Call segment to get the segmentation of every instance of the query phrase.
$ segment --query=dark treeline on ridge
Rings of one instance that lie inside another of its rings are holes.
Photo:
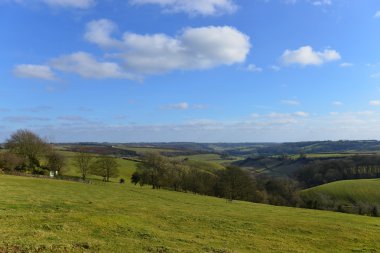
[[[356,179],[361,179],[380,178],[380,155],[357,155],[355,156],[336,159],[320,160],[316,160],[299,169],[294,173],[294,177],[302,184],[304,188],[307,188],[341,180]]]
[[[180,161],[175,159],[171,159],[154,153],[148,153],[143,158],[136,171],[132,176],[131,180],[133,184],[150,185],[156,189],[163,188],[178,191],[189,192],[225,198],[229,200],[240,200],[277,205],[295,206],[299,203],[299,198],[297,194],[297,183],[291,179],[281,178],[273,178],[266,176],[255,177],[248,171],[235,166],[229,166],[224,169],[201,169],[195,164],[191,164],[185,159]]]

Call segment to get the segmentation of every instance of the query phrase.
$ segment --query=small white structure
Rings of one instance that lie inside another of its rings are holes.
[[[55,178],[54,177],[58,176],[59,172],[58,174],[58,171],[50,171],[49,175],[50,175],[51,178]]]

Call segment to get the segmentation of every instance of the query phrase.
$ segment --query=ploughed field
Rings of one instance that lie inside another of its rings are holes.
[[[87,184],[46,179],[28,178],[0,175],[0,252],[380,252],[380,219],[362,216],[323,211],[271,206],[237,201],[230,203],[222,199],[163,190],[153,190],[148,187],[141,187],[128,184],[106,183]]]

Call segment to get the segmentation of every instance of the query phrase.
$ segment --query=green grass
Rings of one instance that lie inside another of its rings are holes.
[[[119,166],[119,170],[120,174],[118,178],[111,178],[111,181],[113,181],[117,182],[120,178],[124,178],[127,182],[128,181],[130,180],[131,176],[135,170],[138,163],[130,160],[125,160],[120,158],[116,158],[117,163],[118,162]],[[58,151],[66,157],[67,161],[66,160],[67,163],[64,169],[63,175],[80,177],[80,174],[75,166],[73,162],[73,158],[75,154],[74,152],[62,151]],[[103,178],[96,176],[91,175],[90,174],[89,179],[95,179],[100,180]],[[94,155],[95,158],[98,155]]]
[[[0,252],[220,252],[376,252],[380,250],[380,219],[339,213],[263,205],[236,201],[229,203],[222,199],[162,190],[153,190],[147,187],[140,187],[129,184],[121,185],[113,183],[101,185],[89,185],[78,183],[52,180],[17,177],[0,175]]]
[[[301,195],[307,199],[317,199],[321,195],[329,196],[333,201],[338,201],[342,204],[352,205],[353,204],[363,203],[371,205],[378,205],[380,208],[380,179],[362,179],[358,180],[351,180],[339,181],[319,186],[302,191]]]

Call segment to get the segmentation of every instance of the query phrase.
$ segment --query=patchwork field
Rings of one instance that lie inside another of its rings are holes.
[[[230,203],[222,199],[162,190],[153,190],[147,187],[140,188],[130,184],[121,185],[116,183],[95,185],[44,179],[26,178],[0,175],[0,252],[220,252],[378,252],[380,248],[379,234],[380,230],[380,219],[339,213],[272,206],[235,201]]]

